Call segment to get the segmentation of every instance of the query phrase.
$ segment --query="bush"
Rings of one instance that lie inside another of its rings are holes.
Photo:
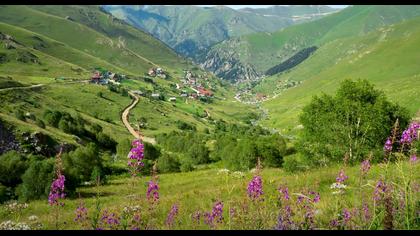
[[[99,150],[97,146],[93,143],[89,143],[86,147],[81,147],[71,152],[63,154],[62,159],[63,161],[64,173],[70,184],[73,187],[77,186],[86,181],[90,181],[92,174],[93,170],[97,167],[101,170],[103,169],[103,165],[102,160],[99,154]]]
[[[116,149],[117,149],[117,154],[119,158],[126,158],[131,149],[131,141],[128,139],[124,139],[120,141],[119,142]]]
[[[36,159],[32,160],[28,168],[22,177],[22,184],[17,188],[17,193],[20,199],[24,201],[31,200],[42,199],[46,199],[49,193],[51,184],[55,176],[54,169],[54,158],[43,160]],[[66,182],[66,191],[68,191],[67,186],[67,179]]]
[[[44,113],[44,118],[48,124],[52,126],[57,128],[60,121],[62,115],[61,112],[57,111],[46,110]]]
[[[157,164],[158,169],[161,173],[178,172],[180,171],[180,164],[177,157],[174,155],[169,154],[167,153],[163,153],[159,158]]]
[[[385,141],[389,135],[396,120],[399,120],[400,127],[406,127],[409,120],[409,114],[406,109],[387,101],[385,95],[382,91],[376,90],[367,80],[356,80],[358,81],[345,80],[341,84],[339,89],[334,97],[329,95],[324,94],[319,97],[314,97],[310,103],[304,107],[300,117],[300,121],[303,126],[302,135],[298,147],[300,151],[316,165],[326,165],[331,162],[337,162],[342,160],[346,154],[349,158],[349,162],[354,163],[360,161],[373,150],[380,151],[383,147]]]
[[[302,157],[298,155],[292,155],[284,157],[284,161],[282,166],[284,170],[288,172],[295,173],[299,171],[302,171],[307,169],[307,166]]]
[[[96,138],[98,142],[99,145],[104,148],[109,149],[113,151],[117,150],[116,149],[117,142],[107,135],[102,132],[98,132],[100,133],[97,133]]]
[[[194,164],[192,159],[191,158],[183,157],[180,160],[180,170],[183,172],[188,172],[194,170]]]
[[[0,184],[0,203],[3,203],[9,200],[10,199],[9,190],[8,192],[8,187],[4,186],[5,185]]]
[[[10,187],[14,187],[21,183],[21,178],[22,176],[25,172],[28,167],[28,163],[25,156],[24,156],[20,154],[15,151],[10,151],[0,156],[0,183],[6,186]]]

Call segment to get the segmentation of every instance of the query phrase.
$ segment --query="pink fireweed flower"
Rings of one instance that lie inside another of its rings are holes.
[[[203,213],[205,217],[204,222],[207,224],[213,227],[215,222],[217,223],[221,223],[223,220],[223,203],[220,201],[219,201],[214,204],[211,214],[210,212]]]
[[[140,140],[135,140],[132,142],[132,146],[133,146],[128,155],[128,165],[130,168],[132,176],[135,176],[138,172],[140,169],[140,168],[144,166],[144,163],[142,161],[144,158],[144,146],[141,142]]]
[[[178,206],[175,204],[174,204],[171,209],[168,215],[165,223],[167,226],[171,226],[173,225],[175,216],[178,214]]]
[[[51,189],[49,194],[48,201],[50,205],[64,205],[64,203],[59,203],[58,199],[63,199],[65,198],[64,187],[65,180],[65,176],[61,174],[59,174],[57,179],[54,180],[51,185]]]
[[[403,131],[400,142],[403,144],[411,144],[414,140],[419,139],[418,135],[418,131],[420,128],[420,122],[412,122],[407,129]]]
[[[159,199],[159,191],[158,193],[159,188],[158,184],[152,180],[148,182],[149,183],[147,191],[147,199],[153,201],[153,202],[157,202]]]
[[[248,196],[253,200],[257,200],[263,194],[262,185],[262,180],[261,176],[254,176],[252,180],[249,182],[247,190]]]
[[[291,199],[290,198],[289,194],[288,187],[279,187],[278,191],[282,194],[284,199],[287,200]]]
[[[74,219],[75,222],[83,222],[87,220],[88,216],[88,211],[86,207],[85,207],[83,203],[80,203],[78,207],[75,212],[76,216]]]
[[[384,148],[385,153],[388,153],[392,151],[392,142],[390,138],[388,136],[388,138],[385,143]]]
[[[101,218],[101,222],[104,227],[104,228],[108,228],[112,230],[113,230],[117,229],[120,224],[120,217],[119,217],[114,213],[109,213],[106,209],[103,213]],[[101,229],[103,229],[102,227]]]
[[[340,170],[338,177],[336,178],[336,182],[341,184],[345,182],[344,181],[348,179],[348,176],[346,176],[343,170]]]
[[[371,167],[370,161],[367,159],[365,160],[361,163],[361,171],[363,175],[367,174],[368,170],[369,171]]]
[[[387,185],[381,180],[379,180],[376,185],[374,192],[374,197],[373,197],[375,201],[377,201],[381,200],[383,196],[387,190]]]
[[[410,158],[410,163],[414,164],[417,163],[418,160],[416,155],[414,153]]]

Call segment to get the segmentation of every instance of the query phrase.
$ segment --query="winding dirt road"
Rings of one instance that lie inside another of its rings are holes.
[[[156,143],[156,140],[153,138],[143,136],[140,132],[135,130],[131,125],[129,122],[128,118],[129,116],[130,110],[136,106],[139,101],[139,96],[129,91],[129,95],[134,98],[133,99],[132,103],[124,110],[121,117],[123,122],[125,126],[128,130],[134,137],[143,141],[148,142],[154,144]]]

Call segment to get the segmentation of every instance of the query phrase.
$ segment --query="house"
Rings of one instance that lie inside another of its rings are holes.
[[[263,100],[267,99],[267,96],[263,94],[259,93],[256,94],[256,99],[261,101],[262,100]]]
[[[95,83],[99,83],[100,78],[101,80],[101,75],[99,71],[95,71],[91,78],[91,82]]]
[[[176,101],[176,97],[170,97],[169,100],[171,102],[175,102]]]
[[[108,82],[116,85],[120,85],[121,84],[113,79],[109,79]]]
[[[210,91],[203,88],[199,88],[197,89],[198,91],[198,95],[201,96],[205,96],[209,97],[213,96],[213,93]]]
[[[160,73],[157,75],[163,79],[166,79],[166,74],[163,73]]]
[[[195,99],[199,98],[198,97],[197,93],[191,93],[190,96],[190,98]]]
[[[153,77],[156,76],[156,73],[154,69],[155,68],[151,68],[150,70],[149,68],[148,75]]]
[[[142,96],[143,94],[143,92],[139,90],[135,90],[131,92],[134,94],[136,94]]]

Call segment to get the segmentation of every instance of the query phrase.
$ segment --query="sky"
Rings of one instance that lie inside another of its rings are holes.
[[[251,8],[265,8],[270,7],[275,5],[223,5],[229,7],[233,9],[239,9],[248,7]],[[333,8],[344,8],[348,6],[349,5],[326,5]],[[217,6],[215,5],[195,5],[198,6],[204,7],[208,7]],[[283,6],[285,6],[284,4]]]

